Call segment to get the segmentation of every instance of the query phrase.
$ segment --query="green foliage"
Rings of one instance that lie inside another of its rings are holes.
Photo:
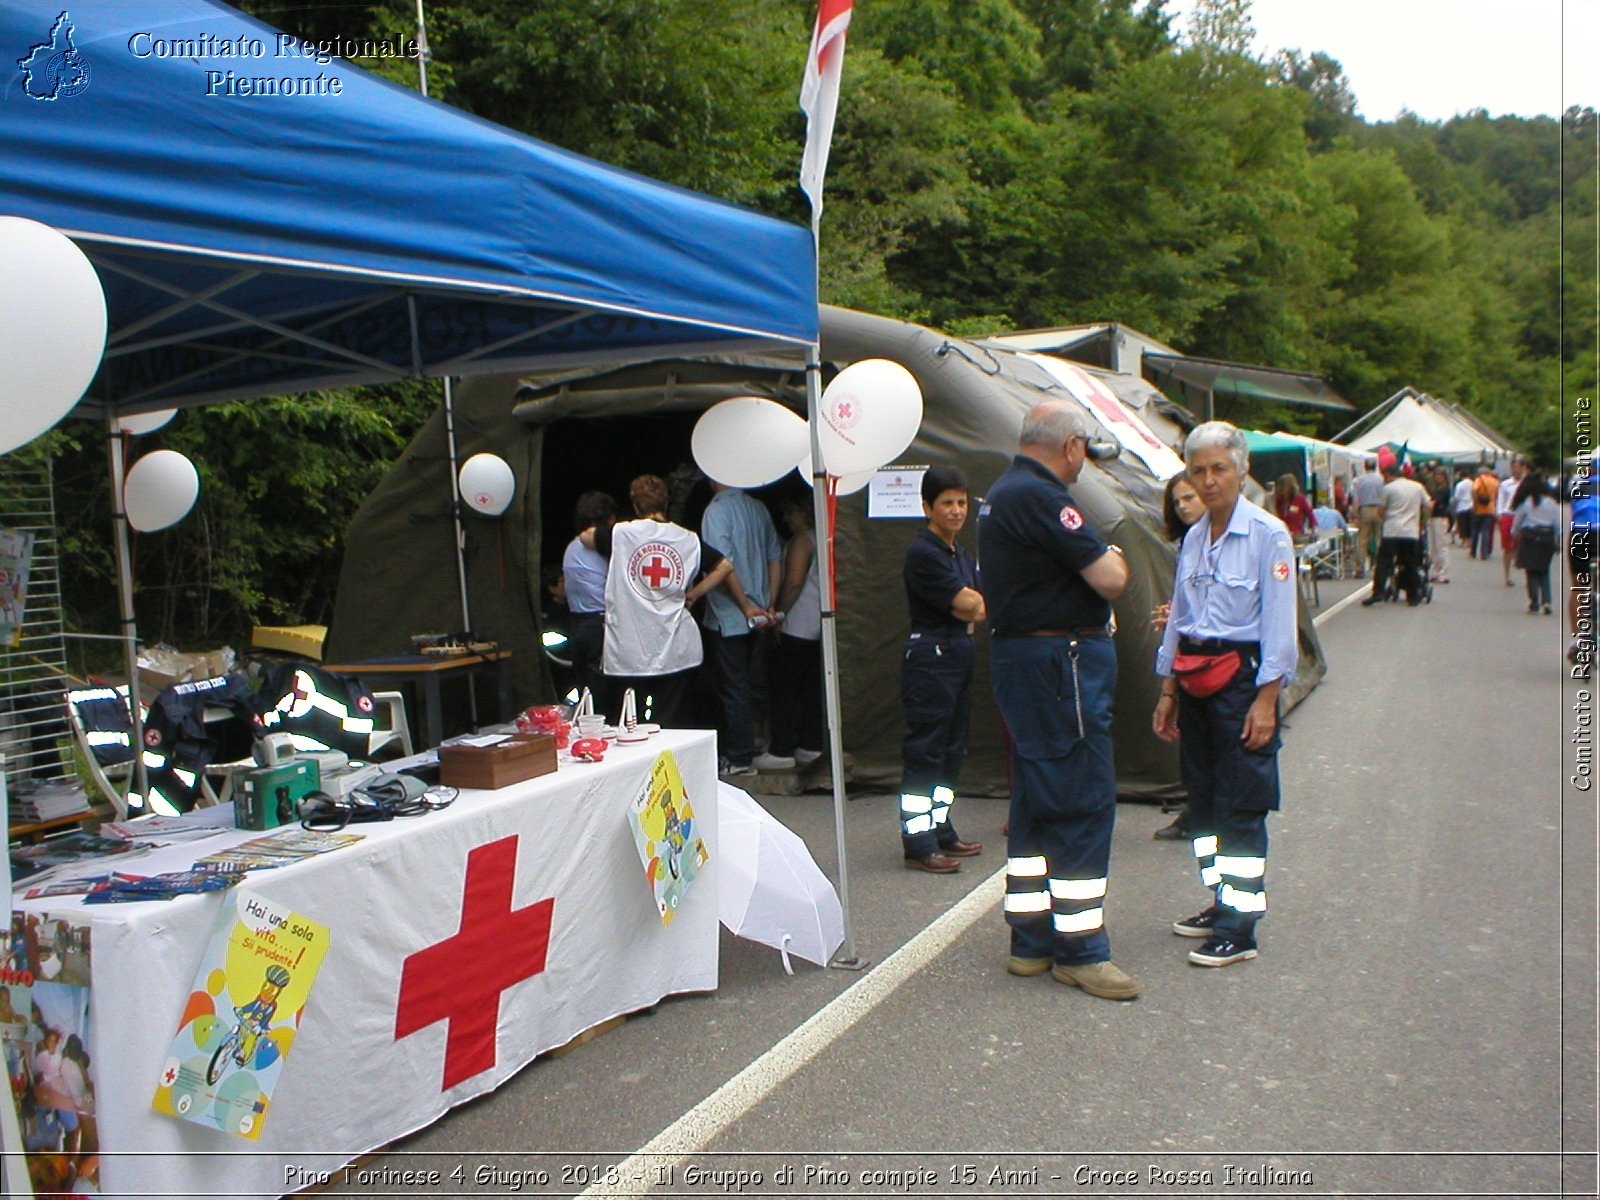
[[[1574,108],[1559,121],[1469,114],[1446,122],[1363,122],[1339,63],[1310,46],[1262,62],[1252,47],[1249,0],[1202,0],[1180,38],[1155,0],[864,0],[854,11],[822,225],[821,287],[824,300],[927,322],[957,333],[1116,319],[1194,354],[1320,371],[1364,411],[1406,384],[1467,406],[1551,465],[1560,454],[1561,412],[1596,390],[1596,113]],[[801,0],[484,0],[427,4],[430,93],[444,102],[606,162],[803,222],[810,214],[794,182],[805,128],[795,104],[815,3]],[[152,636],[191,641],[238,637],[250,622],[316,621],[328,614],[344,522],[438,397],[436,383],[237,404],[187,415],[148,442],[183,448],[203,470],[201,510],[177,529],[139,538],[140,622]],[[71,424],[54,441],[68,550],[66,592],[83,627],[114,627],[103,439]],[[414,0],[289,8],[259,0],[246,9],[305,38],[414,37]],[[1344,423],[1342,415],[1240,409],[1237,416],[1327,435]],[[401,85],[416,87],[416,62],[402,58],[363,63]]]

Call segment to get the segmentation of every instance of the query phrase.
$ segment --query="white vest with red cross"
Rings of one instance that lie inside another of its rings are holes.
[[[645,518],[615,524],[606,589],[606,632],[602,662],[606,676],[647,676],[671,674],[701,665],[703,654],[700,634],[687,609],[684,598],[700,571],[700,543],[697,535],[675,524]]]

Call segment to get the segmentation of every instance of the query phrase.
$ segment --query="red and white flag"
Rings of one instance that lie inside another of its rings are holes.
[[[846,37],[854,0],[819,0],[817,17],[798,104],[808,117],[807,137],[800,173],[800,185],[811,200],[814,221],[819,220],[822,208],[823,183],[835,120]]]

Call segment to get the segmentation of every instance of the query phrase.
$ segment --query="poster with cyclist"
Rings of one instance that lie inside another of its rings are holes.
[[[698,823],[672,753],[664,750],[656,759],[642,788],[629,807],[628,821],[651,893],[664,926],[669,923],[709,856],[699,833]]]
[[[308,995],[329,946],[328,927],[241,888],[227,895],[190,992],[151,1104],[155,1110],[254,1141],[258,1139],[301,1021]]]

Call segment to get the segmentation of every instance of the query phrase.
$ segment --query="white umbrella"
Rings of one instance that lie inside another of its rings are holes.
[[[824,966],[843,942],[843,911],[836,889],[815,863],[804,842],[741,789],[719,781],[717,863],[719,917],[733,934],[777,948],[783,953],[785,970],[793,974],[787,958],[791,953]]]

